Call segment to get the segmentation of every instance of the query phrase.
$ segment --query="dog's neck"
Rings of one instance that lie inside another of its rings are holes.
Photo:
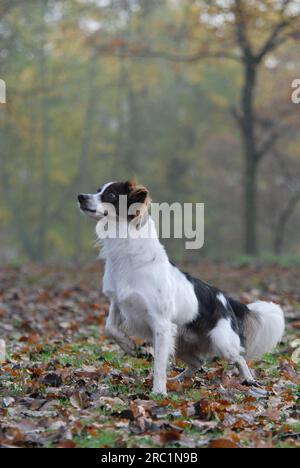
[[[107,261],[111,261],[116,264],[122,261],[122,259],[133,260],[139,263],[147,262],[154,258],[167,258],[164,248],[160,242],[157,233],[154,221],[149,215],[146,221],[138,229],[134,228],[128,230],[128,221],[118,221],[118,236],[109,235],[104,238],[98,238],[102,245],[101,257]]]

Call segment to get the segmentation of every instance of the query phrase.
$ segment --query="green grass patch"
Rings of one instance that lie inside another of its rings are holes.
[[[117,446],[117,442],[120,436],[118,432],[110,430],[104,430],[100,432],[98,437],[87,436],[85,437],[78,437],[74,440],[80,448],[96,448],[115,447]]]

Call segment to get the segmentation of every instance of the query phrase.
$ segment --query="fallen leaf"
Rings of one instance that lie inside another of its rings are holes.
[[[241,447],[236,443],[228,439],[224,438],[219,438],[221,439],[217,439],[211,442],[209,447],[215,449],[236,449]]]
[[[294,363],[298,365],[300,364],[300,347],[296,349],[292,354],[291,358]]]
[[[55,373],[50,373],[43,378],[43,383],[48,386],[51,387],[56,388],[61,386],[63,382],[61,376]]]

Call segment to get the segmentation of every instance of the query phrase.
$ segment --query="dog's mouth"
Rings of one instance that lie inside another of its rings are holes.
[[[96,214],[96,210],[95,209],[91,209],[83,206],[80,206],[80,207],[82,211],[91,213]]]

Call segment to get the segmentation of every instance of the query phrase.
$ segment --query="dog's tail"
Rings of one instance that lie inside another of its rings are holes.
[[[274,303],[259,301],[248,305],[250,312],[247,318],[246,333],[246,339],[247,343],[246,348],[246,355],[247,359],[257,359],[261,357],[266,353],[271,352],[281,340],[283,336],[285,328],[284,312],[280,306]]]

